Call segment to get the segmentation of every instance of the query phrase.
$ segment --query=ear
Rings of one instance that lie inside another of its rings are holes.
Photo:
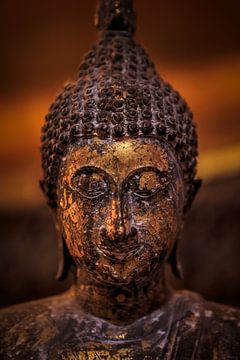
[[[190,209],[194,199],[196,196],[202,184],[202,179],[194,179],[192,183],[192,187],[190,196],[189,197],[187,203],[184,208],[184,213],[185,213]]]
[[[59,236],[58,243],[58,268],[56,276],[56,278],[58,281],[62,281],[66,279],[69,271],[71,267],[71,264],[69,260],[70,255],[67,248],[65,244],[65,242],[62,236]]]
[[[192,198],[192,202],[193,201],[200,188],[202,184],[202,179],[194,179],[193,182]]]
[[[169,264],[170,263],[173,274],[180,280],[184,278],[182,267],[180,262],[178,258],[178,250],[177,252],[178,246],[178,241],[180,240],[176,240],[174,244],[173,248],[168,259]]]

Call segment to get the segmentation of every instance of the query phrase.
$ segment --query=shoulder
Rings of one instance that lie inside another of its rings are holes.
[[[230,307],[222,304],[218,304],[213,302],[205,302],[204,307],[204,312],[203,331],[202,338],[204,343],[208,343],[208,337],[212,336],[215,345],[215,349],[216,353],[221,353],[226,354],[225,359],[232,359],[237,358],[240,353],[240,310],[236,308]]]
[[[51,316],[52,311],[57,305],[61,308],[68,298],[66,294],[59,295],[28,302],[19,304],[4,308],[0,310],[0,330],[5,327],[10,327],[15,325],[20,322],[20,323],[25,322],[30,325],[34,319],[38,318],[39,319],[46,317]]]
[[[221,304],[206,301],[199,295],[195,293],[187,291],[181,291],[176,293],[175,298],[179,312],[177,316],[177,320],[179,325],[179,330],[182,340],[179,346],[182,354],[186,343],[188,347],[192,340],[192,348],[196,359],[237,359],[237,357],[240,352],[240,310]]]
[[[183,290],[183,291],[176,292],[176,296],[177,300],[185,310],[189,313],[188,310],[192,311],[196,318],[201,318],[204,323],[211,325],[216,324],[221,325],[225,328],[229,326],[232,326],[240,329],[240,309],[232,307],[219,303],[207,301],[198,294],[190,291]]]
[[[59,330],[58,321],[62,314],[67,312],[68,307],[70,307],[70,299],[67,293],[60,295],[51,297],[8,307],[0,311],[0,357],[4,355],[4,359],[16,358],[20,358],[23,354],[33,359],[37,358],[36,355],[46,342],[55,337],[58,336]]]

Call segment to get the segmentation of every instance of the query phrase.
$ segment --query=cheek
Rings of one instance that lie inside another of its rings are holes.
[[[165,248],[171,247],[175,240],[178,232],[178,219],[176,215],[175,208],[173,202],[164,199],[159,202],[157,207],[154,210],[151,215],[152,219],[152,223],[154,227],[155,231],[155,235],[158,239],[157,246],[160,242]]]
[[[83,216],[84,214],[82,206],[74,202],[68,208],[61,211],[59,217],[65,241],[71,255],[78,258],[84,256],[83,246],[81,241],[84,231],[83,231],[86,226],[87,219]]]
[[[69,250],[72,256],[79,258],[86,256],[90,250],[94,247],[94,242],[98,241],[101,226],[105,223],[107,216],[110,210],[108,202],[106,201],[87,200],[83,201],[79,198],[73,200],[73,202],[64,208],[61,209],[59,218],[62,225],[62,228],[65,240]]]
[[[175,202],[168,198],[162,198],[164,197],[155,199],[151,198],[147,200],[142,201],[135,201],[132,206],[133,220],[138,229],[139,236],[142,241],[151,244],[152,248],[156,251],[160,249],[166,248],[172,245],[177,235],[178,229],[178,221],[177,210],[175,204]]]

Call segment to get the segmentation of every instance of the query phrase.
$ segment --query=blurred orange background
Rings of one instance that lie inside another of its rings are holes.
[[[146,49],[162,77],[173,85],[187,101],[193,111],[198,128],[200,153],[198,171],[204,182],[187,220],[179,251],[186,279],[179,283],[173,280],[174,286],[198,291],[209,300],[219,301],[240,306],[239,269],[240,244],[239,240],[240,228],[239,216],[240,204],[240,126],[239,118],[240,108],[240,28],[239,24],[240,2],[235,0],[170,1],[156,0],[134,0],[137,17],[137,39]],[[93,22],[96,0],[50,0],[10,0],[2,3],[1,10],[0,35],[1,39],[0,78],[0,224],[1,232],[0,251],[1,255],[0,270],[0,307],[61,292],[71,284],[71,276],[65,283],[58,283],[53,279],[57,269],[57,241],[53,221],[38,184],[41,177],[40,154],[40,130],[49,107],[65,82],[74,80],[81,59],[98,36]]]
[[[41,175],[39,148],[40,144],[40,130],[49,106],[64,82],[75,79],[76,71],[83,55],[97,38],[97,32],[92,24],[96,1],[82,1],[72,0],[66,1],[26,0],[11,0],[2,4],[1,35],[2,39],[1,56],[0,107],[1,118],[0,125],[1,138],[0,147],[0,206],[20,207],[40,203],[44,201],[38,186],[38,181]],[[199,175],[205,179],[223,173],[240,170],[240,124],[239,120],[240,104],[240,49],[239,45],[240,33],[239,21],[240,3],[236,1],[180,1],[135,0],[135,8],[137,15],[137,39],[146,49],[155,63],[160,75],[178,89],[193,110],[198,127],[200,151],[199,166]]]

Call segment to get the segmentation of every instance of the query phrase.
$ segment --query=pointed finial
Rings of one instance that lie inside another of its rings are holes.
[[[95,20],[95,24],[99,30],[120,31],[127,32],[133,35],[135,31],[136,17],[133,7],[132,0],[99,0],[98,8],[96,13]]]

